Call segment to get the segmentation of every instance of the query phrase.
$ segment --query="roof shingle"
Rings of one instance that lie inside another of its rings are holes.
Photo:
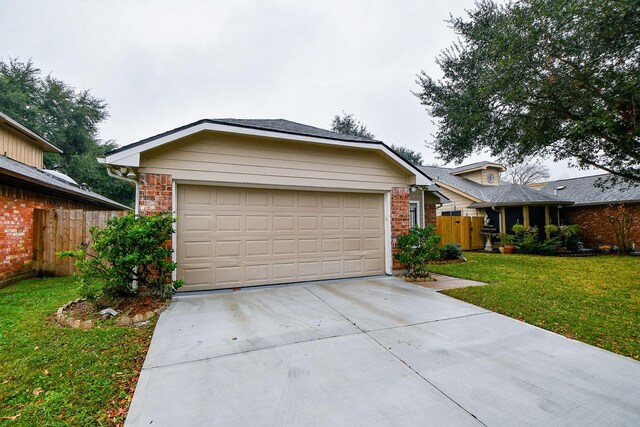
[[[565,188],[557,191],[558,196],[571,200],[575,203],[575,206],[588,205],[608,204],[622,202],[640,202],[640,186],[630,186],[626,184],[619,184],[612,187],[604,189],[596,186],[597,180],[606,180],[611,174],[601,174],[592,176],[573,178],[547,182],[539,191],[548,194],[553,194],[558,187],[564,186]]]

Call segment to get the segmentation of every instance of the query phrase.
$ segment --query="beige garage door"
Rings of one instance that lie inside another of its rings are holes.
[[[186,281],[183,290],[215,289],[312,280],[384,274],[384,238],[383,195],[233,188],[189,185],[178,185],[178,235],[177,244],[178,278]]]

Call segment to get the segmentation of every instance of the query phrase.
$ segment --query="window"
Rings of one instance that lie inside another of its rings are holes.
[[[454,211],[443,211],[441,214],[441,216],[461,216],[461,212],[460,210],[456,210]]]
[[[420,225],[419,206],[419,202],[415,201],[417,202],[410,202],[410,228],[419,227]]]

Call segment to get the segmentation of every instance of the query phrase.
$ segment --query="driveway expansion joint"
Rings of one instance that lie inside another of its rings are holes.
[[[362,335],[364,332],[356,332],[352,333],[341,334],[298,341],[269,346],[230,353],[184,361],[172,363],[161,364],[145,367],[143,366],[142,370],[149,370],[158,369],[176,366],[187,365],[192,363],[203,362],[203,361],[220,359],[243,354],[253,353],[277,348],[281,348],[294,345],[301,344],[308,342],[312,342],[342,337]]]
[[[475,415],[430,381],[392,351],[370,335],[368,332],[375,332],[373,331],[366,331],[359,326],[354,322],[332,306],[319,296],[312,291],[307,286],[305,289],[345,319],[351,323],[370,339],[400,362],[416,375],[436,390],[483,426],[487,427],[487,424],[482,421]],[[378,331],[394,329],[402,327],[413,326],[426,323],[433,323],[439,320],[430,321],[396,327],[378,329]],[[477,315],[490,313],[489,311],[468,315],[455,317],[450,319],[463,318]],[[451,320],[449,319],[442,319],[445,320]]]

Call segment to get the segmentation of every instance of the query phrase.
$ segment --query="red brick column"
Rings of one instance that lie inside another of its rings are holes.
[[[173,208],[172,203],[172,179],[171,175],[159,174],[154,174],[140,173],[138,189],[139,200],[138,211],[141,214],[149,214],[161,212],[172,212]]]
[[[392,246],[392,253],[396,253],[396,238],[401,235],[408,233],[410,228],[410,213],[409,204],[410,194],[408,188],[400,187],[394,187],[391,192],[391,224]],[[402,267],[394,258],[393,261],[392,269],[401,269]]]
[[[434,204],[425,204],[424,210],[425,216],[425,225],[436,225],[436,205]]]

